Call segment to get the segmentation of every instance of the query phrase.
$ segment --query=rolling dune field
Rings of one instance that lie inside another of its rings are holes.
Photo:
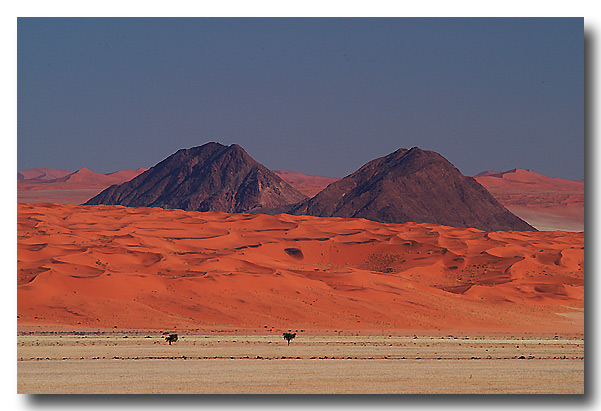
[[[123,328],[237,332],[261,330],[268,333],[291,329],[315,332],[350,331],[387,335],[391,331],[408,334],[486,333],[553,335],[582,335],[584,331],[584,233],[559,232],[487,232],[428,224],[382,224],[360,219],[324,218],[304,216],[189,212],[154,208],[130,208],[119,206],[84,206],[49,204],[18,204],[18,325],[21,330],[40,330],[54,328],[119,329]]]

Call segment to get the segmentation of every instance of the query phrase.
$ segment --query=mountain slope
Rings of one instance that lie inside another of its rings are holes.
[[[457,227],[470,227],[489,231],[504,230],[531,231],[535,229],[508,211],[483,187],[473,178],[464,176],[440,154],[415,147],[409,150],[400,149],[389,155],[369,162],[354,173],[330,185],[314,197],[283,210],[289,214],[331,217],[355,217],[388,223],[422,222],[440,224]]]
[[[180,150],[132,180],[123,184],[110,187],[88,201],[86,205],[105,204],[169,208],[193,211],[211,211],[244,212],[263,207],[277,207],[301,201],[307,197],[290,186],[274,173],[253,159],[239,145],[226,146],[213,142],[197,147]]]

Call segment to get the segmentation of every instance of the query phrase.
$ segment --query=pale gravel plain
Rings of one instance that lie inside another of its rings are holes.
[[[456,393],[545,393],[584,394],[584,339],[577,337],[562,338],[474,337],[322,336],[299,335],[288,347],[280,336],[209,335],[183,335],[178,342],[170,346],[158,335],[20,335],[18,339],[18,393],[184,393],[188,394],[221,393],[265,394],[270,393],[341,393],[420,394]]]

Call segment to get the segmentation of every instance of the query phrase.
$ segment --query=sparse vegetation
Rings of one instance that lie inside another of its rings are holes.
[[[176,334],[169,334],[169,335],[164,337],[167,343],[168,342],[170,346],[173,342],[177,342],[178,340],[178,335]]]
[[[399,255],[395,253],[373,253],[369,255],[364,264],[366,269],[373,271],[384,273],[394,273],[395,269],[391,265],[399,259]]]
[[[283,333],[283,337],[287,342],[289,346],[290,342],[290,341],[296,337],[296,333],[290,333],[287,332]]]

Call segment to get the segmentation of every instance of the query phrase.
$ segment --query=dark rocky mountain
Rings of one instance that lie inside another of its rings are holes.
[[[213,142],[197,147],[180,150],[130,181],[119,185],[113,185],[85,203],[93,206],[98,204],[155,207],[181,209],[191,211],[247,212],[259,208],[272,208],[299,202],[307,198],[271,171],[253,159],[239,145],[226,146]]]
[[[389,155],[371,161],[352,174],[330,185],[312,198],[291,206],[274,211],[298,215],[307,215],[329,217],[356,217],[387,223],[423,222],[458,227],[468,227],[491,231],[536,231],[534,228],[510,212],[503,206],[481,185],[474,178],[465,176],[447,160],[436,152],[423,150],[416,147],[409,150],[400,149]]]

